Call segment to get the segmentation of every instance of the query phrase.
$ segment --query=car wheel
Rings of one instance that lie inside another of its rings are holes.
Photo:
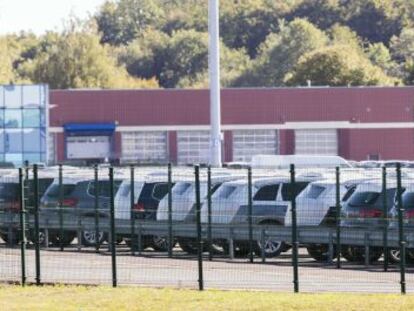
[[[308,254],[314,259],[319,262],[325,262],[329,260],[329,245],[325,244],[311,244],[306,247],[307,249]],[[337,253],[336,251],[336,247],[334,245],[333,253],[333,257],[336,257]]]
[[[388,252],[388,257],[390,261],[390,262],[395,263],[399,263],[400,261],[400,249],[396,248],[398,249],[390,249]]]
[[[19,232],[14,232],[12,242],[10,239],[8,235],[9,234],[1,234],[0,236],[3,241],[7,244],[12,246],[17,245],[20,241],[20,237],[18,233]]]
[[[391,263],[399,263],[401,259],[400,254],[400,249],[398,248],[394,249],[390,249],[388,252],[388,257]],[[414,249],[406,249],[406,259],[407,263],[414,263]]]
[[[44,246],[46,237],[46,235],[44,231],[40,230],[39,233],[38,241],[40,246]],[[34,244],[36,243],[35,235],[35,231],[31,229],[30,234],[28,239]],[[49,242],[50,244],[50,239]]]
[[[262,241],[257,241],[257,247],[256,251],[258,255],[262,256],[262,252],[264,251],[264,255],[268,258],[278,257],[285,248],[284,244],[286,244],[282,241],[276,241],[270,238],[267,238],[264,244],[264,248],[262,245]]]
[[[85,246],[95,246],[96,244],[96,233],[94,230],[88,231],[82,231],[82,237],[81,235],[82,240],[82,244]],[[100,245],[101,244],[105,241],[106,237],[104,232],[102,231],[100,231],[99,233],[99,237],[98,241]]]
[[[152,236],[151,241],[151,247],[156,251],[160,251],[164,252],[169,250],[170,248],[174,248],[176,244],[176,241],[173,241],[173,245],[171,246],[170,247],[168,239],[167,237],[159,236]]]
[[[182,250],[187,253],[193,255],[198,253],[198,248],[197,241],[196,239],[188,238],[178,238],[178,243]]]

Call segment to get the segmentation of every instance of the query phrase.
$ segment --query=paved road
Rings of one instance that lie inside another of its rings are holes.
[[[367,267],[344,263],[342,269],[338,270],[334,265],[318,264],[306,256],[306,252],[301,250],[299,272],[300,288],[302,292],[319,292],[323,291],[340,292],[399,292],[399,272],[397,267],[392,267],[388,273],[383,273],[381,263]],[[259,257],[254,264],[248,263],[246,259],[236,259],[232,261],[226,258],[216,258],[211,262],[205,260],[203,264],[205,284],[205,288],[292,291],[293,287],[293,275],[290,263],[290,255],[286,253],[276,259],[268,260],[264,265]],[[198,270],[198,265],[195,257],[191,257],[178,250],[173,250],[175,258],[171,259],[160,253],[146,252],[141,256],[131,256],[125,246],[120,246],[118,250],[117,263],[119,284],[127,284],[143,286],[164,286],[192,288],[197,288]],[[62,252],[54,249],[41,250],[41,278],[44,283],[111,284],[111,255],[104,249],[97,255],[93,249],[84,249],[80,252],[74,248]],[[20,281],[20,249],[0,247],[0,281]],[[27,273],[29,282],[33,282],[35,273],[34,250],[27,249]],[[407,290],[414,292],[414,268],[407,268]]]

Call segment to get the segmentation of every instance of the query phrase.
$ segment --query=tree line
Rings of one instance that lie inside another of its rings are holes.
[[[221,78],[223,87],[270,87],[306,85],[310,79],[314,85],[345,86],[376,85],[414,85],[414,0],[220,0],[221,61]],[[119,0],[106,2],[89,18],[83,21],[73,17],[68,19],[64,31],[49,31],[40,37],[28,32],[0,36],[0,83],[48,83],[52,89],[81,88],[199,88],[208,86],[208,9],[206,0]]]

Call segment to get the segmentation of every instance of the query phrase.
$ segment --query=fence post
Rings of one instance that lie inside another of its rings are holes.
[[[291,198],[292,199],[291,204],[292,229],[292,254],[293,274],[294,292],[297,293],[299,292],[298,265],[298,251],[297,230],[297,226],[296,203],[296,199],[294,195],[292,195]],[[291,189],[295,189],[295,165],[291,163],[290,168]]]
[[[208,166],[207,173],[207,198],[208,220],[207,235],[208,243],[209,257],[209,261],[213,261],[212,237],[212,203],[211,192],[212,188],[211,175],[211,166]]]
[[[130,211],[131,239],[131,249],[132,255],[135,255],[136,245],[135,223],[135,215],[134,211],[135,201],[135,170],[133,165],[131,165],[130,170]]]
[[[60,251],[64,251],[64,238],[63,219],[63,201],[64,197],[63,186],[63,177],[62,164],[59,164],[58,169],[58,173],[59,193],[59,237]]]
[[[168,257],[172,259],[173,253],[173,236],[172,217],[172,168],[171,163],[168,163]]]
[[[41,283],[41,275],[40,258],[40,254],[39,231],[39,194],[38,185],[39,187],[38,180],[38,168],[37,164],[33,164],[33,170],[34,198],[34,209],[35,231],[34,235],[35,234],[34,238],[35,244],[35,257],[36,279],[36,285],[40,285]]]
[[[26,242],[27,244],[26,237],[26,229],[25,220],[26,222],[25,215],[26,212],[25,207],[24,182],[23,169],[19,167],[19,189],[20,211],[20,220],[21,242],[21,280],[22,286],[25,286],[26,282]]]
[[[341,218],[341,205],[340,184],[340,168],[336,166],[336,250],[337,264],[337,268],[340,269],[341,267],[341,226],[341,222],[340,224]]]
[[[202,256],[203,250],[203,244],[201,230],[201,209],[200,186],[200,182],[199,169],[200,169],[198,165],[196,165],[195,168],[195,186],[196,212],[197,234],[198,256],[198,275],[199,289],[201,292],[204,288],[203,271],[203,260]]]
[[[112,271],[112,283],[113,287],[117,287],[117,276],[116,255],[116,242],[115,221],[114,200],[114,171],[113,167],[109,168],[110,190],[110,223],[111,239],[110,244],[111,242],[111,249]]]
[[[99,219],[99,183],[98,166],[96,163],[94,166],[94,186],[95,190],[94,201],[94,210],[95,220],[94,218],[95,224],[95,250],[98,254],[100,248]]]
[[[402,200],[402,193],[401,170],[401,164],[397,162],[397,169],[396,167],[397,175],[397,193],[398,215],[399,233],[400,255],[400,275],[401,293],[404,294],[406,293],[405,270],[406,262],[406,243],[404,239],[404,227],[403,220],[404,210]]]
[[[383,208],[384,225],[383,238],[383,247],[384,259],[383,266],[384,272],[388,271],[389,260],[388,239],[388,227],[389,223],[388,218],[387,193],[386,188],[387,190],[387,180],[386,182],[387,175],[386,168],[384,165],[382,168],[382,186]]]
[[[254,263],[253,250],[253,227],[252,202],[252,172],[251,167],[248,167],[248,224],[249,244],[249,259],[250,263]],[[265,250],[265,245],[261,245],[262,250],[260,251],[264,252]]]

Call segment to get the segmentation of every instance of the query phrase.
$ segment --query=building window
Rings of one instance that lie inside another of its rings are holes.
[[[274,155],[280,153],[279,148],[279,138],[278,131],[274,130],[237,130],[233,132],[233,161],[238,161],[249,162],[254,155]]]
[[[210,135],[209,131],[178,131],[177,134],[177,149],[178,147],[177,158],[178,164],[189,164],[204,163],[208,163],[209,159],[210,149]]]
[[[151,131],[147,132],[128,132],[122,133],[122,156],[121,161],[124,163],[150,163],[155,164],[160,163],[164,163],[168,161],[167,142],[167,132],[157,131]]]
[[[295,130],[295,154],[303,154],[326,155],[338,155],[338,139],[337,130],[326,129],[316,130],[307,129],[305,130]]]

